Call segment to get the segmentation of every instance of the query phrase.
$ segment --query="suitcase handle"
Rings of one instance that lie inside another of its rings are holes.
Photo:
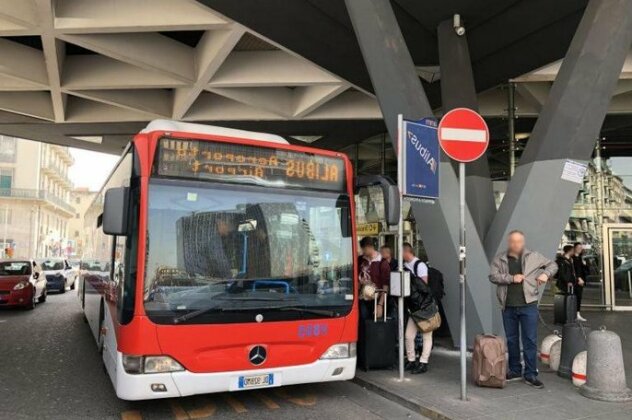
[[[377,322],[377,308],[378,304],[377,304],[380,293],[382,294],[386,294],[386,290],[384,289],[376,289],[374,297],[374,322]],[[385,323],[387,319],[386,315],[387,309],[387,299],[385,297],[384,302],[383,320]]]

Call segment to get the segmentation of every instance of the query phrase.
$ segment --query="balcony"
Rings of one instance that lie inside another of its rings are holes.
[[[51,145],[52,150],[55,150],[64,161],[71,167],[74,163],[74,159],[72,155],[70,153],[68,148],[64,146],[56,145]]]
[[[34,200],[43,201],[56,207],[73,215],[75,214],[75,210],[73,206],[63,200],[44,190],[32,189],[10,188],[0,188],[0,198],[8,198],[28,200]]]
[[[41,167],[43,171],[51,178],[61,183],[67,187],[67,188],[72,189],[72,183],[68,177],[68,168],[64,167],[49,160],[45,160],[41,162]]]

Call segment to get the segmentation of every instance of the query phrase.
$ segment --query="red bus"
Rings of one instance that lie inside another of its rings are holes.
[[[280,136],[157,119],[134,137],[86,214],[87,251],[83,257],[79,294],[86,318],[118,397],[129,401],[315,382],[348,380],[355,375],[357,329],[356,250],[352,169],[348,158],[341,153],[291,145]]]

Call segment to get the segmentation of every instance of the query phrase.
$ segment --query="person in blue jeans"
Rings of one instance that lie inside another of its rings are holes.
[[[496,256],[492,262],[489,277],[490,281],[497,285],[497,296],[502,309],[502,314],[509,356],[509,369],[507,375],[507,381],[518,380],[524,378],[525,383],[539,389],[544,387],[543,383],[538,379],[537,360],[537,329],[539,316],[538,303],[541,286],[556,274],[558,268],[556,263],[540,254],[526,248],[524,235],[521,231],[515,230],[508,235],[507,244],[507,250]],[[520,343],[522,339],[524,371],[521,362]]]

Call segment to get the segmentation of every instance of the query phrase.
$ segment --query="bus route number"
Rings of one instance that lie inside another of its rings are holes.
[[[305,325],[298,325],[298,338],[320,337],[328,335],[328,324],[309,324]]]

